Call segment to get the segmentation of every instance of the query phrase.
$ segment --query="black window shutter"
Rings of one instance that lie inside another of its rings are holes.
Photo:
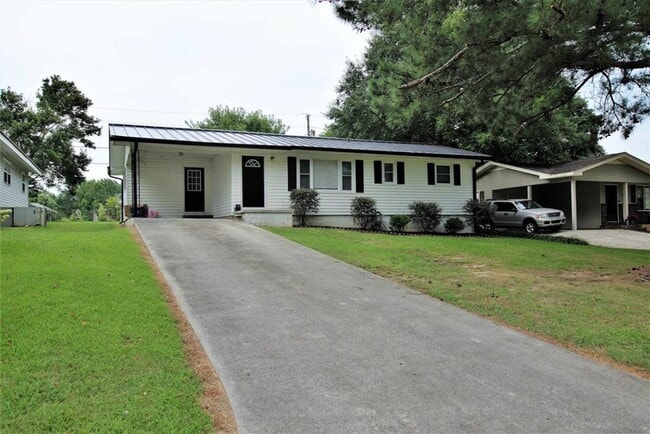
[[[380,161],[374,161],[374,183],[377,184],[381,184],[382,182],[382,162]]]
[[[435,185],[435,164],[433,163],[427,163],[427,173],[428,185]]]
[[[359,193],[363,193],[364,191],[364,161],[362,160],[355,160],[355,170],[356,188],[356,192]]]
[[[461,185],[461,175],[460,166],[459,164],[455,164],[453,165],[454,179],[454,185]]]
[[[297,171],[296,173],[297,167],[297,161],[296,157],[288,157],[288,166],[287,164],[288,169],[287,173],[288,179],[288,191],[292,191],[292,190],[296,189]]]
[[[405,184],[405,169],[404,162],[397,162],[397,184]]]

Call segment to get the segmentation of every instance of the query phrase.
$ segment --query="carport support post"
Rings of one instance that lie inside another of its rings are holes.
[[[576,180],[572,179],[570,183],[571,205],[572,230],[577,230],[577,195]]]
[[[623,188],[623,221],[626,222],[629,216],[629,186],[627,182],[625,182]]]
[[[527,188],[527,198],[528,200],[532,200],[533,198],[533,194],[532,185],[528,185]]]

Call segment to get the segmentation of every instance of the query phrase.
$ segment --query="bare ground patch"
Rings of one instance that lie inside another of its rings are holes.
[[[152,269],[162,289],[164,296],[179,327],[181,333],[187,361],[200,379],[202,386],[202,394],[200,398],[201,405],[212,420],[212,425],[216,433],[237,433],[236,421],[228,398],[224,388],[219,378],[193,329],[187,319],[172,291],[137,230],[131,226],[129,230],[140,247],[142,253]]]

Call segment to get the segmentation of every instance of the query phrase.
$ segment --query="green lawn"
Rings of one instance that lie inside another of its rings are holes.
[[[200,383],[187,364],[179,331],[153,274],[127,229],[112,223],[53,223],[43,228],[8,228],[0,231],[0,289],[1,323],[0,432],[86,432],[137,431],[160,432],[202,432],[211,430],[210,419],[199,406]]]
[[[439,236],[402,236],[316,228],[267,228],[268,230],[342,260],[424,292],[465,309],[558,342],[570,347],[632,367],[646,377],[650,371],[650,283],[639,281],[639,275],[632,267],[650,266],[649,252],[561,244],[529,239],[497,237],[493,238]]]

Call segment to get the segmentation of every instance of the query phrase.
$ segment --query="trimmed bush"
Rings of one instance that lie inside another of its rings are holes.
[[[441,216],[442,208],[435,202],[428,202],[414,201],[409,206],[410,211],[411,209],[410,220],[425,233],[433,233],[442,220],[442,214]]]
[[[465,228],[465,224],[464,223],[460,218],[456,217],[452,217],[448,219],[447,219],[444,225],[445,231],[450,234],[456,234],[456,233],[461,231]]]
[[[464,205],[463,209],[467,214],[466,221],[467,225],[474,228],[474,232],[478,234],[489,234],[494,232],[494,221],[493,219],[496,208],[491,202],[476,200],[478,199],[469,199]]]
[[[351,214],[355,223],[359,225],[362,230],[382,230],[383,226],[382,219],[382,214],[377,210],[375,198],[363,196],[352,198],[351,205]]]
[[[389,224],[391,231],[398,232],[402,233],[405,227],[410,221],[409,215],[395,215],[391,216]]]
[[[319,194],[316,190],[304,188],[306,189],[295,189],[291,191],[290,196],[291,205],[295,216],[297,217],[299,226],[303,227],[306,226],[309,213],[317,213],[319,208]]]

